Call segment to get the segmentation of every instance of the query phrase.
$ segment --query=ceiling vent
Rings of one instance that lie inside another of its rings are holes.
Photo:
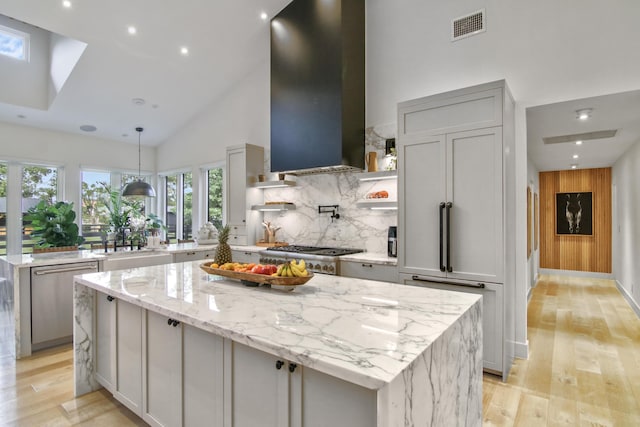
[[[618,130],[605,130],[603,131],[596,131],[584,133],[549,137],[542,137],[544,144],[572,143],[579,140],[581,141],[590,140],[611,138],[615,136]]]
[[[481,9],[481,10],[465,16],[457,18],[452,21],[452,41],[454,41],[474,35],[486,31],[485,9]]]

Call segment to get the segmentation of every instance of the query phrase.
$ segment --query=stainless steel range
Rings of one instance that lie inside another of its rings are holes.
[[[339,256],[362,252],[362,249],[322,247],[293,245],[278,247],[272,247],[260,253],[260,264],[279,264],[294,259],[304,259],[308,270],[317,273],[336,275],[340,274]]]

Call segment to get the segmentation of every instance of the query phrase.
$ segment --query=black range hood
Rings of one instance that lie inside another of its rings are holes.
[[[322,173],[364,169],[365,78],[365,0],[294,0],[271,21],[271,171],[298,174]]]

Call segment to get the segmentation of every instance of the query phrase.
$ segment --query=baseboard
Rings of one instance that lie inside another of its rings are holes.
[[[569,270],[543,269],[540,269],[539,274],[542,275],[552,275],[569,276],[586,278],[605,279],[614,279],[613,273],[604,273],[592,272]]]
[[[628,292],[626,288],[625,289],[617,279],[615,282],[618,289],[630,306],[635,313],[640,319],[640,307],[633,298]]]

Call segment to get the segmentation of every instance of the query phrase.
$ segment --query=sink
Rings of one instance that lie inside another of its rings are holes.
[[[173,255],[165,251],[157,251],[143,250],[139,251],[135,250],[133,251],[111,252],[105,253],[106,257],[103,262],[104,271],[108,271],[143,267],[157,265],[168,264],[173,262]]]

